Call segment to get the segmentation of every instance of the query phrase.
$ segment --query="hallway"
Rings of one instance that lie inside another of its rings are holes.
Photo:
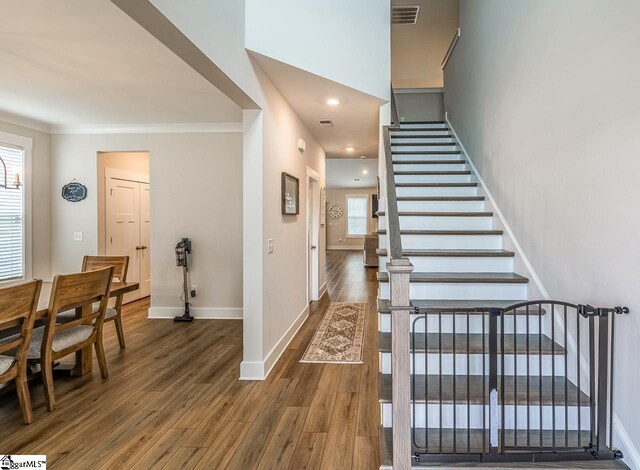
[[[7,453],[46,454],[51,468],[223,468],[243,470],[253,468],[373,469],[379,467],[378,436],[379,423],[377,331],[375,270],[363,267],[361,251],[327,253],[328,294],[311,306],[311,315],[264,382],[238,381],[239,367],[242,357],[242,322],[230,320],[215,320],[176,325],[167,320],[147,320],[146,315],[147,303],[141,302],[128,305],[124,314],[128,345],[126,350],[119,351],[113,328],[105,328],[105,342],[111,377],[103,383],[98,374],[77,378],[55,378],[59,407],[53,414],[46,411],[40,381],[31,384],[35,422],[27,427],[21,424],[19,409],[12,393],[0,395],[0,441]],[[368,302],[363,365],[303,364],[298,363],[331,301]]]

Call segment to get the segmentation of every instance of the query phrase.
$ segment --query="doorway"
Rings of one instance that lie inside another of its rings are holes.
[[[318,173],[307,166],[307,257],[308,303],[319,300],[319,266],[320,210],[320,178]]]
[[[126,281],[140,283],[140,289],[125,295],[124,302],[130,302],[149,296],[151,279],[150,262],[151,253],[150,234],[151,215],[150,210],[149,157],[148,152],[100,152],[98,156],[99,183],[99,222],[99,253],[108,256],[129,256],[129,268]]]

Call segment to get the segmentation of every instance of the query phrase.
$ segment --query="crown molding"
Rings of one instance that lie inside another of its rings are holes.
[[[243,123],[177,123],[175,124],[151,124],[97,125],[51,125],[51,134],[149,134],[160,133],[164,134],[171,133],[216,133],[239,132],[243,131]]]
[[[5,123],[14,125],[42,132],[49,133],[51,132],[51,126],[44,122],[33,119],[8,112],[4,111],[0,111],[0,121]]]

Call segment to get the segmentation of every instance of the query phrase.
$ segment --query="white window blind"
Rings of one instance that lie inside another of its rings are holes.
[[[367,234],[368,218],[368,195],[347,195],[347,236],[363,236]]]
[[[24,200],[23,185],[18,189],[12,189],[0,188],[0,281],[23,278],[24,274]],[[24,154],[23,149],[6,144],[0,143],[0,156],[6,164],[8,186],[12,186],[16,172],[23,176]],[[0,162],[0,182],[4,183],[4,176],[3,169]]]

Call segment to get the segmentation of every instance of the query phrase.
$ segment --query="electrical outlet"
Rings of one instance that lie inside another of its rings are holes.
[[[190,296],[191,297],[196,297],[197,295],[198,287],[197,285],[193,285],[191,289]]]
[[[83,232],[74,232],[73,236],[73,240],[76,241],[82,241],[83,239]]]

